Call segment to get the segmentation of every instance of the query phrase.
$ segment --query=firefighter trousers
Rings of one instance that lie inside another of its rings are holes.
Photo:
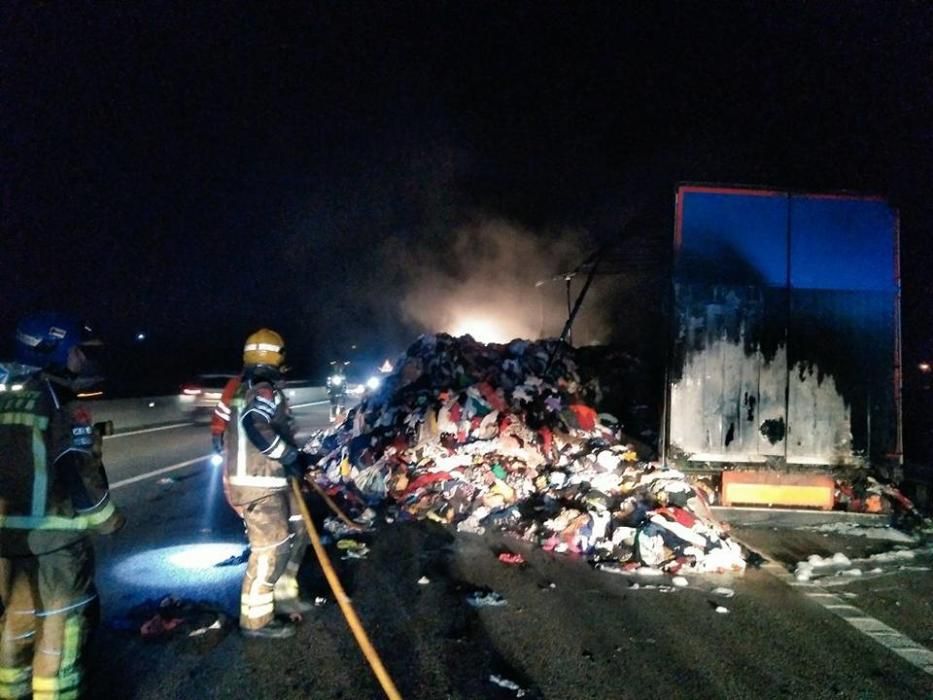
[[[297,575],[309,542],[307,532],[293,493],[284,490],[275,492],[251,503],[242,510],[243,517],[250,548],[250,555],[241,591],[240,626],[247,629],[257,629],[266,625],[273,619],[277,602],[283,607],[300,596]]]
[[[94,569],[93,552],[89,540],[83,539],[66,547],[46,554],[20,557],[0,558],[0,598],[4,607],[0,619],[0,698],[32,698],[36,700],[69,700],[80,697],[82,681],[82,655],[88,635],[94,624],[98,606],[93,580]]]

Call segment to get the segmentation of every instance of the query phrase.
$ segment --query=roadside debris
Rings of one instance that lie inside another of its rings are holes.
[[[233,555],[213,565],[216,567],[236,566],[244,564],[248,561],[250,554],[250,547],[246,546],[239,555]]]
[[[220,630],[222,626],[219,619],[214,621],[211,625],[205,627],[201,627],[190,632],[188,636],[191,637],[195,637],[203,635],[212,630]]]
[[[177,627],[185,622],[184,618],[166,617],[160,613],[155,615],[140,626],[140,635],[144,638],[151,638],[164,636],[173,631]]]
[[[521,698],[525,696],[525,690],[523,689],[515,682],[494,674],[489,675],[489,681],[494,684],[506,689],[515,691],[515,697]]]
[[[493,591],[485,592],[477,591],[467,597],[467,603],[473,607],[479,608],[482,607],[499,607],[507,605],[508,601],[499,594]]]
[[[908,529],[914,529],[922,526],[925,519],[912,502],[893,485],[883,483],[874,477],[863,472],[856,472],[848,478],[840,478],[836,480],[835,502],[837,508],[848,511],[891,515],[894,522]]]
[[[329,517],[325,519],[323,526],[325,530],[335,538],[342,538],[349,535],[359,534],[357,530],[347,525],[339,519],[335,517]]]
[[[362,513],[378,504],[387,504],[386,521],[428,519],[471,533],[501,532],[538,545],[550,552],[581,555],[608,571],[619,566],[626,573],[642,567],[666,574],[742,571],[745,566],[742,550],[710,512],[705,485],[691,482],[682,472],[648,461],[643,448],[626,439],[616,418],[592,408],[601,389],[593,382],[583,383],[575,363],[573,349],[553,341],[516,340],[506,345],[480,344],[468,336],[458,338],[443,334],[423,336],[401,356],[379,390],[365,397],[331,433],[313,437],[306,449],[314,449],[321,485],[330,496],[341,496],[348,511]],[[324,527],[337,538],[351,533],[337,520],[329,517]]]
[[[882,540],[905,544],[916,543],[919,538],[887,525],[879,526],[845,522],[836,522],[810,526],[802,526],[797,529],[823,533],[827,535],[832,534],[861,537],[872,540]]]
[[[519,565],[525,563],[524,557],[519,553],[502,552],[498,556],[498,560],[506,564],[513,565]]]
[[[367,544],[351,539],[340,539],[336,545],[338,549],[344,551],[347,556],[354,558],[364,558],[370,552]]]
[[[143,639],[152,640],[168,639],[178,636],[200,638],[211,632],[224,630],[227,619],[225,615],[209,603],[182,599],[172,596],[167,596],[163,598],[147,600],[131,609],[127,614],[112,621],[109,625],[115,629],[139,634]]]
[[[931,569],[927,566],[907,566],[919,556],[933,557],[933,547],[928,546],[914,549],[898,548],[851,561],[844,553],[836,553],[830,557],[822,557],[818,555],[810,555],[806,561],[798,562],[794,574],[798,581],[807,582],[818,578],[820,585],[837,585],[849,582],[853,578],[865,576],[875,576],[899,571],[912,570],[926,571]]]

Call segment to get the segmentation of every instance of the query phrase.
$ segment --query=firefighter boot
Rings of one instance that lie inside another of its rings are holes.
[[[293,537],[291,541],[288,560],[284,571],[275,583],[273,591],[275,613],[292,616],[306,614],[315,608],[313,604],[301,598],[297,576],[309,542],[308,535],[294,493],[289,493],[289,529]]]
[[[296,632],[295,625],[289,621],[285,621],[278,619],[274,619],[262,627],[253,629],[245,628],[241,628],[241,634],[247,638],[268,639],[286,639],[294,636]]]
[[[274,609],[276,614],[287,615],[300,615],[308,613],[316,607],[312,603],[301,598],[297,579],[286,572],[276,583],[273,591],[274,599]]]

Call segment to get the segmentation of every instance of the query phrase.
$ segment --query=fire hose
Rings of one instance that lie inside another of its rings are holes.
[[[311,543],[322,569],[336,599],[359,646],[389,700],[401,700],[401,696],[369,639],[332,565],[312,520],[302,493],[299,480],[293,477],[289,480],[307,529]],[[321,490],[314,484],[319,493],[324,496],[329,506],[341,515],[344,520],[348,520]]]
[[[363,528],[357,523],[348,518],[326,493],[312,478],[308,478],[307,481],[330,509],[334,512],[340,520],[349,527],[355,530],[362,530]]]

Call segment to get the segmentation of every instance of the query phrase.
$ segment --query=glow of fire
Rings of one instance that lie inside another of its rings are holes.
[[[517,336],[510,333],[500,321],[491,319],[487,317],[466,316],[456,320],[451,326],[450,334],[455,336],[470,335],[476,340],[485,343],[503,343],[508,342]]]

